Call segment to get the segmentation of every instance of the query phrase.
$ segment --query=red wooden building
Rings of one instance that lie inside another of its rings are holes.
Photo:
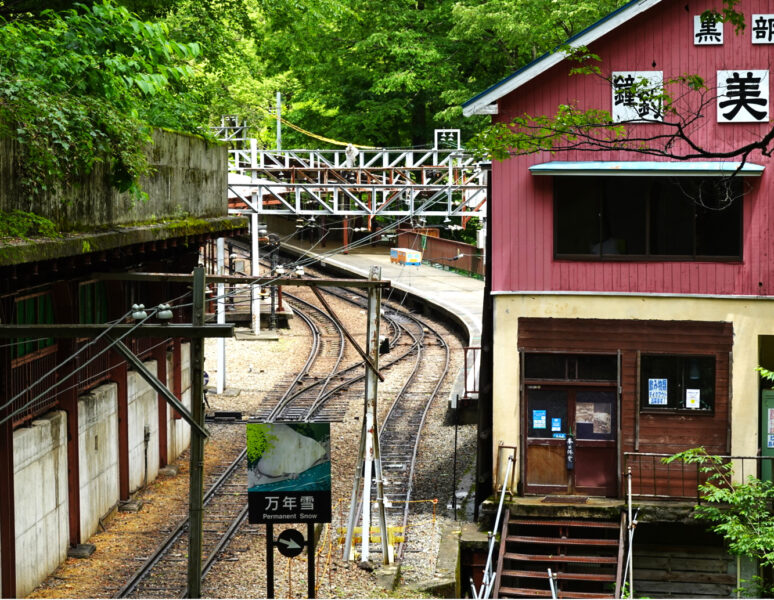
[[[759,365],[772,367],[774,332],[774,220],[772,160],[756,150],[742,163],[738,157],[670,157],[623,150],[589,148],[514,156],[492,165],[492,189],[488,227],[491,238],[492,352],[491,460],[478,459],[498,490],[504,483],[520,496],[557,495],[625,499],[625,471],[631,466],[636,500],[695,500],[697,476],[695,469],[664,465],[658,457],[701,445],[714,454],[754,457],[774,444],[761,418]],[[548,53],[464,104],[464,114],[491,114],[494,122],[510,123],[515,117],[555,115],[561,105],[606,111],[636,137],[667,132],[676,118],[655,95],[663,91],[671,95],[679,115],[696,117],[688,126],[695,144],[718,154],[761,138],[771,130],[771,73],[774,54],[774,7],[766,0],[742,0],[737,6],[748,26],[737,34],[730,23],[709,22],[702,13],[722,6],[715,0],[640,0],[630,2],[568,41],[599,56],[602,76],[569,74],[578,65],[562,52]],[[688,73],[703,76],[707,89],[692,92],[670,81]],[[758,474],[760,460],[738,461],[739,473]],[[508,454],[517,456],[515,478],[503,481]],[[575,442],[574,464],[567,464],[567,438]],[[678,156],[692,151],[684,142],[671,148]]]

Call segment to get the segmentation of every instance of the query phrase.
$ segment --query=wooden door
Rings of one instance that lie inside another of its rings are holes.
[[[617,433],[616,396],[614,390],[570,387],[527,386],[525,419],[523,425],[525,433],[525,489],[526,493],[569,494],[578,494],[613,497],[617,495],[617,460],[616,437]],[[575,464],[567,465],[567,438],[572,435],[575,439]]]

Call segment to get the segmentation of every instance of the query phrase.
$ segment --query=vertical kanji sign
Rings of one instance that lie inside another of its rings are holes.
[[[717,107],[717,122],[722,123],[734,123],[767,122],[769,115],[769,70],[739,69],[717,71],[717,84],[718,88]]]
[[[249,522],[254,523],[314,523],[331,522],[331,512],[330,423],[247,423],[248,488]]]

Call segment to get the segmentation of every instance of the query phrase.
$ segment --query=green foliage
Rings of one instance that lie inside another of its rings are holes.
[[[774,566],[774,513],[771,508],[774,497],[774,483],[767,481],[762,481],[750,475],[745,482],[735,482],[733,478],[733,463],[722,457],[708,454],[704,448],[693,448],[667,458],[664,462],[682,461],[689,464],[696,464],[701,472],[707,474],[706,482],[699,486],[702,502],[695,510],[696,518],[712,522],[712,530],[724,537],[732,553],[757,560],[761,566]]]
[[[165,23],[142,21],[110,0],[103,0],[88,7],[81,4],[60,13],[45,10],[34,20],[16,20],[0,23],[0,136],[13,138],[21,151],[18,166],[26,193],[38,194],[91,172],[96,163],[105,163],[114,185],[120,190],[138,192],[138,178],[149,172],[144,150],[149,142],[152,126],[201,133],[202,109],[182,85],[193,73],[193,63],[200,50],[198,44],[173,41]]]
[[[15,210],[10,212],[0,212],[0,238],[16,238],[45,237],[52,238],[61,237],[53,222],[45,218],[32,213],[26,212],[19,210]]]
[[[278,438],[271,433],[272,425],[268,424],[249,423],[246,427],[247,435],[247,453],[248,465],[253,465],[261,458],[266,451],[273,447]]]

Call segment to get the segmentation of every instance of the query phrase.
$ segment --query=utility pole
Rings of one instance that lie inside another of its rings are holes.
[[[362,482],[362,533],[361,560],[365,561],[369,560],[369,553],[371,514],[370,510],[372,471],[376,472],[377,501],[384,565],[389,563],[387,528],[384,501],[382,468],[380,454],[377,419],[378,358],[381,293],[380,288],[368,288],[368,319],[366,352],[373,368],[366,365],[366,371],[363,425],[359,449],[358,464],[353,487],[344,551],[344,560],[348,559],[357,520],[357,500]],[[369,273],[369,281],[378,281],[381,277],[381,269],[373,266]]]
[[[201,598],[203,517],[203,485],[204,437],[192,427],[190,450],[189,508],[188,589],[187,598]],[[204,426],[203,381],[204,344],[202,338],[192,338],[191,343],[191,398],[193,418],[200,426]],[[205,294],[205,283],[204,268],[198,267],[193,270],[193,293],[192,326],[197,327],[204,326],[205,308],[204,302]]]

